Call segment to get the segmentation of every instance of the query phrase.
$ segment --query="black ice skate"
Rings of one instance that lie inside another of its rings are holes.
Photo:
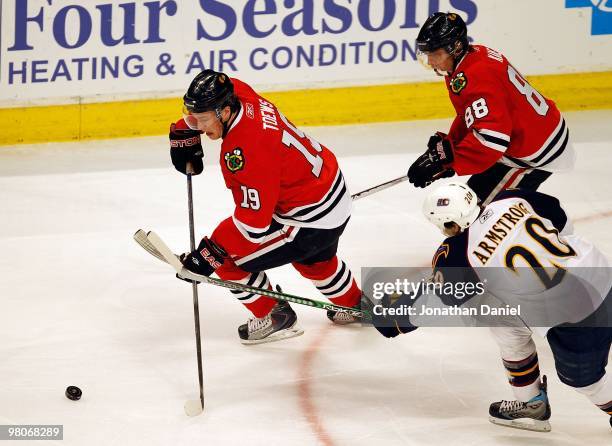
[[[546,376],[543,376],[539,394],[527,402],[502,400],[501,402],[495,402],[490,405],[489,412],[490,416],[489,421],[496,424],[520,429],[543,432],[551,432],[551,427],[549,421],[551,415],[551,411],[547,395],[547,387]]]
[[[296,314],[290,306],[288,302],[283,301],[279,301],[267,316],[260,318],[252,318],[248,320],[246,324],[241,325],[238,329],[239,336],[243,344],[257,344],[277,341],[302,335],[304,331],[297,326],[297,318]]]

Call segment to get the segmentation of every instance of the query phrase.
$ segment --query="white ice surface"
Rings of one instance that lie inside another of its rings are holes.
[[[175,279],[170,269],[141,250],[130,238],[137,228],[154,229],[177,251],[187,250],[189,244],[185,178],[171,168],[164,137],[0,148],[0,424],[64,424],[64,445],[385,445],[610,445],[610,429],[605,415],[557,379],[547,342],[537,338],[542,372],[548,374],[553,433],[539,434],[494,426],[487,421],[489,402],[512,396],[496,348],[485,329],[425,329],[388,341],[371,329],[331,326],[323,311],[295,305],[305,335],[278,343],[247,347],[239,344],[236,329],[249,315],[224,289],[200,285],[206,407],[203,415],[189,419],[183,412],[184,401],[197,398],[198,391],[191,286]],[[425,193],[405,183],[355,203],[352,219],[342,239],[339,253],[359,276],[359,267],[426,265],[442,236],[420,216],[421,201]],[[576,231],[595,241],[606,254],[612,256],[612,179],[612,111],[567,114],[579,157],[575,171],[549,179],[541,190],[558,195],[576,223]],[[403,174],[432,131],[447,129],[448,121],[415,122],[308,129],[311,134],[336,151],[352,193]],[[231,196],[225,188],[216,162],[218,146],[209,144],[205,173],[194,179],[197,236],[206,235],[232,210]],[[287,266],[270,272],[271,279],[293,293],[321,299],[312,285]],[[64,388],[77,384],[85,393],[78,403],[64,398]]]

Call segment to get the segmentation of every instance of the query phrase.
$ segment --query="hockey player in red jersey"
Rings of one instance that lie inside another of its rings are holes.
[[[214,272],[221,278],[257,287],[272,289],[265,270],[290,263],[306,278],[310,279],[323,295],[336,304],[352,307],[359,304],[361,293],[347,265],[336,256],[339,238],[345,228],[350,216],[352,201],[336,159],[331,151],[293,125],[274,105],[259,95],[246,83],[211,70],[205,70],[195,77],[184,97],[184,118],[170,127],[171,156],[174,166],[184,174],[190,165],[194,175],[201,173],[203,152],[200,137],[203,132],[212,140],[222,138],[220,165],[227,188],[231,190],[235,205],[234,213],[217,226],[210,238],[204,237],[196,250],[183,256],[182,261],[187,269],[208,276]],[[297,326],[297,318],[288,303],[240,291],[231,291],[255,316],[237,330],[242,342],[248,344],[274,341],[303,334]],[[328,318],[339,324],[354,322],[351,315],[329,311]]]
[[[502,54],[484,46],[468,44],[467,26],[458,14],[438,12],[432,15],[423,25],[417,38],[417,48],[420,59],[444,77],[449,96],[457,114],[448,133],[438,132],[430,138],[427,151],[414,162],[408,171],[409,180],[417,187],[425,187],[437,179],[455,175],[472,175],[468,183],[485,205],[501,191],[509,187],[534,190],[554,172],[573,168],[574,156],[567,126],[555,103],[535,90]]]

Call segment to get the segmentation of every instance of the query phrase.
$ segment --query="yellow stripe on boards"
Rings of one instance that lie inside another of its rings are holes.
[[[334,125],[426,119],[432,119],[453,116],[454,111],[447,96],[447,91],[441,78],[441,82],[427,83],[415,83],[309,90],[302,90],[286,92],[273,92],[263,95],[273,102],[297,125]]]
[[[161,135],[167,132],[169,124],[180,117],[181,98],[164,99],[14,108],[0,108],[0,145],[113,138],[137,136]],[[446,89],[441,79],[436,82],[288,91],[263,93],[266,98],[273,102],[297,125],[336,125],[454,117],[454,111],[447,96]],[[597,72],[533,76],[528,79],[542,94],[554,100],[562,111],[612,109],[612,72]]]
[[[528,77],[529,82],[544,95],[553,100],[561,111],[572,111],[606,109],[612,109],[612,72],[578,73],[570,74],[548,75],[532,76]]]

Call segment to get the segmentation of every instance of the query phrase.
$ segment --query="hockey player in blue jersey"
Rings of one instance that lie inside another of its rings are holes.
[[[474,192],[463,183],[449,183],[436,188],[426,199],[423,206],[424,215],[447,236],[434,255],[432,276],[436,282],[488,281],[488,292],[505,302],[520,301],[534,303],[526,306],[528,311],[543,305],[553,309],[554,321],[545,327],[532,317],[530,326],[491,326],[491,334],[499,346],[503,364],[506,369],[515,400],[495,402],[490,405],[490,421],[496,424],[538,431],[549,431],[550,407],[546,390],[546,377],[541,378],[536,347],[532,339],[533,331],[545,335],[552,350],[559,379],[585,396],[603,411],[612,416],[612,377],[605,370],[612,340],[612,326],[610,321],[612,277],[606,257],[590,242],[573,234],[572,225],[557,199],[542,193],[515,189],[502,192],[486,207],[481,207]],[[374,325],[385,337],[393,337],[416,329],[407,316],[374,321]],[[452,302],[443,298],[445,305],[464,305],[466,300]],[[395,307],[404,304],[403,297],[393,303]],[[588,290],[574,285],[588,283]]]

